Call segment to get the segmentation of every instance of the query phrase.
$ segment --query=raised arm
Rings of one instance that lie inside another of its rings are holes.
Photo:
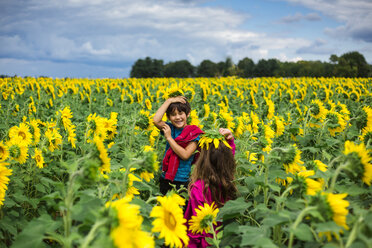
[[[156,112],[153,118],[154,125],[159,129],[162,130],[163,126],[164,128],[165,123],[162,119],[167,109],[171,103],[177,102],[186,103],[185,97],[181,96],[176,96],[178,97],[172,97],[167,99],[159,108]]]

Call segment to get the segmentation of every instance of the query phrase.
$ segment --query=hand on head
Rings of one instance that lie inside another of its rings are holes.
[[[233,138],[233,134],[232,131],[226,128],[220,128],[219,131],[219,133],[223,135],[227,141],[228,140],[229,140]]]
[[[168,98],[168,102],[169,100],[171,104],[172,103],[180,102],[184,104],[186,103],[186,97],[182,96],[175,96],[177,97],[172,97]]]

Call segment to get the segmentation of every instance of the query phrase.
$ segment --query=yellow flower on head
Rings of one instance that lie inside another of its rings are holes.
[[[7,165],[9,165],[9,163],[0,162],[0,206],[3,205],[4,200],[7,188],[7,184],[9,183],[9,177],[12,173],[12,170],[7,168]]]
[[[204,232],[208,233],[210,230],[210,223],[214,224],[212,225],[217,225],[216,218],[219,211],[219,210],[216,206],[214,202],[210,205],[208,203],[204,203],[204,206],[200,205],[196,210],[195,208],[196,215],[191,217],[189,221],[189,229],[194,234],[198,233],[202,234]]]
[[[160,206],[155,206],[150,213],[150,217],[156,218],[152,223],[153,225],[152,232],[159,232],[159,238],[165,238],[165,245],[173,247],[187,247],[189,239],[187,235],[187,229],[185,223],[186,221],[183,217],[183,211],[179,203],[181,203],[180,197],[172,196],[166,196],[162,197],[157,197]]]

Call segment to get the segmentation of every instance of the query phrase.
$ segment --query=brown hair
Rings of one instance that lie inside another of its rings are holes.
[[[235,185],[233,182],[236,169],[236,163],[231,149],[226,146],[222,141],[217,148],[217,150],[211,142],[208,151],[205,147],[201,149],[199,158],[196,162],[191,175],[191,181],[189,185],[189,192],[191,192],[191,186],[199,179],[204,182],[204,190],[203,194],[205,198],[209,187],[211,193],[212,199],[217,205],[219,207],[223,206],[225,201],[236,198],[236,194],[237,190]]]
[[[167,109],[166,112],[167,117],[169,117],[171,113],[172,113],[176,110],[178,110],[180,112],[185,112],[186,116],[187,115],[191,112],[191,107],[189,102],[187,100],[186,103],[176,102],[170,104]]]

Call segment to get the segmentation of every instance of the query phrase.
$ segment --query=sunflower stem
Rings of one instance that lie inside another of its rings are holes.
[[[213,223],[210,221],[208,224],[212,233],[213,237],[213,243],[215,246],[215,247],[219,248],[219,244],[220,242],[217,237],[216,232],[216,231],[213,226]]]
[[[331,186],[330,184],[329,192],[333,192],[334,190],[334,189],[338,175],[340,174],[340,172],[348,166],[349,166],[349,162],[345,163],[344,163],[339,166],[335,171],[331,181]]]
[[[309,212],[317,208],[316,206],[310,206],[312,207],[307,207],[300,212],[292,226],[291,225],[290,232],[289,243],[288,247],[291,248],[292,248],[293,244],[294,235],[293,230],[295,230],[297,227],[301,222],[304,216]]]
[[[90,230],[88,234],[84,239],[83,243],[81,247],[84,248],[89,247],[90,242],[93,240],[97,232],[98,228],[99,228],[105,224],[106,224],[107,220],[105,219],[103,220],[97,221]]]
[[[354,240],[356,239],[359,227],[359,223],[363,222],[363,217],[361,216],[359,216],[357,220],[354,224],[351,232],[348,238],[345,246],[346,248],[350,247]]]

